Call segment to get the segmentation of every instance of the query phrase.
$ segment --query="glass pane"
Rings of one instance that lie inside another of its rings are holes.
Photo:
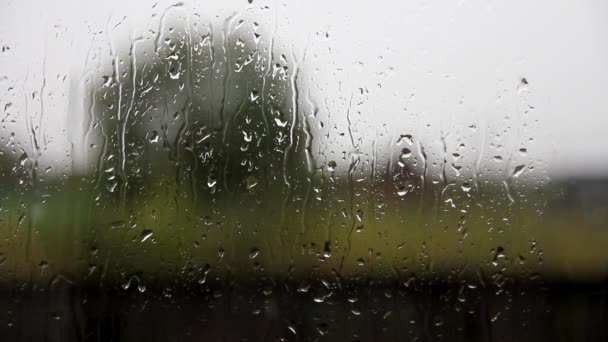
[[[109,1],[85,2],[2,1],[0,27],[0,334],[10,340],[458,340],[602,340],[608,338],[605,328],[608,225],[606,110],[603,82],[608,76],[607,6],[597,1],[552,1],[493,3],[463,1],[448,3],[386,1],[374,3],[262,1]]]

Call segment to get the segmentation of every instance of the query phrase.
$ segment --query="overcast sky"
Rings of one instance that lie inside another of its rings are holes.
[[[221,19],[233,13],[269,5],[262,11],[261,24],[271,26],[277,21],[278,48],[305,58],[301,65],[303,89],[309,89],[316,102],[331,116],[337,131],[345,130],[348,100],[364,88],[353,118],[353,134],[361,143],[359,149],[364,153],[375,145],[388,146],[401,134],[410,134],[437,153],[445,146],[449,153],[463,154],[463,163],[473,165],[481,158],[483,163],[496,162],[495,156],[511,158],[554,176],[593,174],[605,175],[608,170],[608,86],[608,2],[600,0],[568,1],[388,1],[277,1],[184,1],[184,10]],[[36,92],[43,95],[28,101],[30,119],[43,124],[34,130],[47,144],[39,162],[69,171],[72,145],[82,134],[73,120],[84,95],[79,83],[87,69],[84,63],[92,46],[107,38],[105,28],[121,22],[123,33],[157,27],[160,14],[175,1],[66,1],[0,0],[0,72],[0,115],[6,119],[1,134],[6,140],[12,131],[25,150],[31,147],[27,127],[24,97]],[[351,149],[351,140],[335,140],[334,152]]]

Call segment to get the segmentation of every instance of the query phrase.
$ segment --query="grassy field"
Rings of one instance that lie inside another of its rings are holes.
[[[116,199],[93,196],[94,192],[77,180],[37,193],[5,190],[0,227],[0,278],[3,283],[28,282],[45,285],[58,276],[77,282],[120,284],[155,282],[197,283],[260,279],[274,283],[287,279],[322,279],[335,284],[345,281],[400,282],[407,286],[417,282],[470,282],[500,286],[509,282],[591,282],[604,280],[608,272],[608,255],[605,251],[608,235],[602,222],[584,222],[575,211],[556,211],[540,213],[535,201],[513,204],[490,192],[476,196],[453,197],[459,204],[430,196],[399,201],[375,198],[376,194],[354,198],[347,188],[300,196],[295,191],[290,195],[280,188],[257,189],[240,193],[220,194],[195,199],[169,182],[147,187],[145,193],[133,196],[123,205]]]
[[[155,282],[201,283],[231,280],[278,282],[287,279],[322,279],[338,285],[343,281],[366,282],[401,282],[405,287],[416,283],[469,282],[501,286],[510,282],[594,282],[604,280],[608,274],[608,255],[605,251],[608,235],[602,222],[586,222],[575,210],[540,212],[536,202],[511,203],[490,192],[458,198],[458,205],[428,195],[425,201],[417,198],[400,201],[374,198],[375,194],[353,198],[347,188],[331,190],[334,195],[326,199],[317,194],[310,196],[286,193],[278,187],[194,198],[170,182],[160,182],[122,204],[116,199],[93,196],[95,190],[75,181],[58,186],[53,185],[38,193],[6,190],[1,214],[0,279],[5,285],[27,281],[45,286],[58,276],[77,282],[120,284]]]

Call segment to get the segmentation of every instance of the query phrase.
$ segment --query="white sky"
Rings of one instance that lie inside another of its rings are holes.
[[[373,141],[385,147],[400,134],[411,134],[437,153],[442,149],[441,137],[445,140],[449,153],[458,152],[464,155],[462,163],[473,165],[481,151],[484,163],[491,163],[495,155],[508,156],[557,176],[589,174],[606,175],[608,170],[608,86],[608,2],[600,0],[568,1],[392,1],[252,1],[183,1],[192,12],[216,13],[221,17],[249,6],[271,5],[267,17],[261,18],[261,23],[272,25],[275,13],[279,21],[277,38],[286,48],[292,46],[299,57],[307,48],[307,56],[302,66],[304,84],[320,103],[325,103],[338,132],[345,131],[348,99],[362,87],[368,91],[353,115],[353,136],[361,141],[361,152],[370,152]],[[154,1],[68,1],[0,0],[0,45],[11,48],[0,55],[0,117],[9,118],[0,134],[6,139],[12,131],[29,155],[31,147],[26,128],[25,95],[43,91],[43,114],[41,119],[39,95],[28,101],[29,114],[34,123],[43,123],[34,130],[42,141],[45,135],[48,144],[39,161],[63,171],[72,167],[70,153],[72,143],[79,143],[82,133],[73,121],[84,96],[80,83],[87,54],[95,39],[104,39],[106,23],[116,23],[125,17],[124,26],[129,30],[149,27],[152,13],[161,13],[172,1],[160,1],[153,9]],[[337,154],[352,147],[349,139],[337,139],[333,148]],[[516,152],[522,147],[529,152],[524,158]],[[524,76],[530,83],[524,88],[520,81]],[[523,114],[528,104],[535,108],[527,114]]]

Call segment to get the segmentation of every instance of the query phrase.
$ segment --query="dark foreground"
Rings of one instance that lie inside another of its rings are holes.
[[[134,285],[125,290],[88,290],[66,283],[49,292],[30,289],[14,289],[2,292],[0,298],[0,335],[2,341],[299,341],[581,341],[608,341],[608,287],[604,285],[590,285],[512,286],[506,289],[460,286],[427,286],[423,287],[357,286],[331,291],[321,284],[312,283],[293,288],[281,286],[226,286],[193,291],[139,289]]]

